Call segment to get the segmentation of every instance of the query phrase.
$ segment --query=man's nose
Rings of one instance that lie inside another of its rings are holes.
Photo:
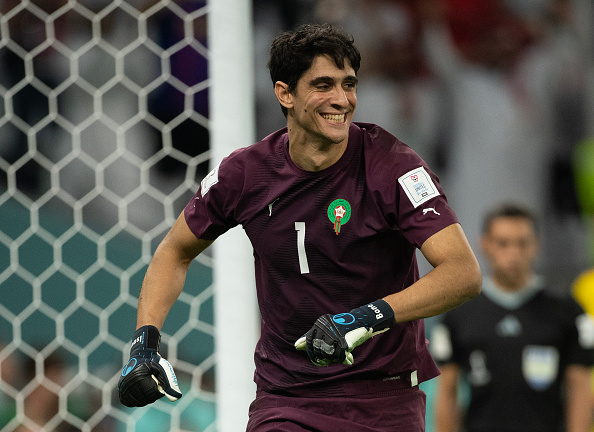
[[[347,93],[344,89],[340,87],[336,87],[333,91],[332,94],[331,103],[342,106],[348,105],[349,104],[349,100],[347,94]]]

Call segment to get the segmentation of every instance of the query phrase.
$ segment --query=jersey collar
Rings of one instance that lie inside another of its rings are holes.
[[[540,291],[544,288],[544,279],[540,276],[534,275],[524,287],[515,292],[506,292],[497,287],[490,277],[485,277],[483,281],[483,286],[482,291],[490,300],[504,308],[511,310],[519,308],[526,303]]]

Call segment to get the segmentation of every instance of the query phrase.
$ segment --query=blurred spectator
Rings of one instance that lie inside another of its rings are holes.
[[[487,275],[483,281],[483,291],[479,297],[443,315],[440,324],[434,327],[432,342],[432,353],[441,363],[435,407],[437,431],[498,432],[537,430],[541,432],[565,430],[569,432],[587,431],[591,423],[590,371],[594,361],[594,322],[570,296],[559,296],[546,291],[543,279],[535,275],[533,267],[538,251],[537,222],[534,215],[523,207],[511,204],[495,208],[485,217],[481,246],[488,263]],[[470,387],[469,402],[463,411],[459,405],[458,388],[463,376]]]
[[[254,0],[253,5],[255,14],[263,13],[276,22],[278,26],[277,30],[290,30],[305,22],[312,22],[312,12],[318,0],[286,0],[282,1],[270,0]]]
[[[349,13],[348,27],[374,29],[374,36],[365,38],[370,59],[360,73],[365,76],[358,88],[359,92],[356,119],[364,122],[374,118],[378,123],[386,125],[386,129],[411,147],[432,166],[440,166],[440,143],[445,131],[443,103],[444,96],[438,83],[430,73],[425,63],[421,47],[420,30],[415,7],[406,1],[379,1],[358,2],[352,7],[365,9]],[[353,20],[360,20],[359,24],[354,25]]]
[[[38,374],[34,358],[26,357],[23,364],[26,384],[21,391],[25,394],[24,403],[24,410],[25,420],[17,426],[14,432],[39,432],[60,413],[60,402],[59,391],[65,386],[67,379],[66,366],[63,360],[57,355],[50,355],[43,360],[42,375]],[[62,420],[57,427],[51,428],[55,432],[76,432],[81,430]]]
[[[19,362],[14,353],[9,355],[5,350],[6,346],[0,341],[0,355],[3,355],[0,359],[0,429],[4,428],[8,423],[16,414],[16,404],[14,400],[10,395],[14,395],[19,388],[23,380],[21,368]]]
[[[564,17],[569,13],[555,15],[553,6],[565,0],[547,0],[543,14],[530,14],[530,22],[508,8],[505,2],[497,0],[423,0],[422,5],[425,49],[432,69],[447,86],[451,97],[452,124],[447,156],[448,166],[443,182],[449,191],[448,198],[456,211],[473,247],[478,247],[480,217],[493,201],[516,200],[532,208],[540,214],[551,215],[556,206],[550,193],[561,180],[553,175],[552,168],[558,155],[566,155],[575,140],[584,130],[583,101],[585,68],[580,58],[579,46],[572,44],[574,38]],[[581,252],[571,237],[566,235],[568,264]],[[572,128],[563,128],[565,118],[572,118]],[[566,188],[559,196],[564,198],[571,195]]]
[[[170,66],[169,72],[173,78],[150,94],[148,101],[148,111],[165,124],[172,127],[171,134],[171,147],[191,156],[196,156],[209,150],[209,132],[207,128],[207,121],[209,114],[208,86],[202,90],[193,93],[191,87],[198,86],[208,79],[208,64],[205,55],[207,47],[207,36],[206,19],[194,21],[193,37],[205,49],[202,53],[189,44],[173,51],[168,58]],[[186,38],[185,29],[177,15],[170,12],[159,14],[155,24],[156,41],[163,50],[170,50]],[[187,167],[174,158],[166,157],[159,162],[158,166],[161,172],[180,181],[184,178]],[[179,6],[189,11],[193,11],[206,6],[206,0],[178,1]],[[201,164],[198,169],[198,181],[208,173],[208,164]],[[161,146],[165,149],[168,145],[166,129],[161,131],[163,136]],[[170,85],[176,80],[191,88],[183,92],[179,85]],[[188,114],[188,107],[194,112],[191,118]],[[200,115],[202,122],[198,121],[195,113]]]
[[[260,139],[284,126],[285,118],[279,110],[278,102],[274,94],[270,91],[272,87],[270,81],[267,65],[270,44],[278,32],[291,29],[292,20],[297,20],[300,14],[293,15],[293,19],[288,19],[283,11],[283,2],[271,0],[254,0],[253,5],[253,19],[254,25],[253,29],[254,47],[254,91],[256,115],[256,124],[255,131],[257,139]]]
[[[581,213],[587,226],[589,235],[588,238],[590,257],[590,266],[594,265],[594,138],[590,138],[582,141],[577,145],[573,152],[573,172],[575,176],[575,180],[578,200]]]
[[[16,127],[15,123],[23,122],[29,126],[36,126],[49,112],[49,102],[47,96],[29,82],[9,97],[10,99],[8,106],[12,105],[12,111],[18,119],[6,118],[14,121],[0,127],[0,158],[4,159],[10,164],[30,159],[27,154],[33,147],[30,137]],[[33,15],[26,13],[19,13],[9,21],[10,39],[12,44],[0,50],[0,88],[11,89],[19,83],[24,84],[26,79],[25,62],[23,52],[29,53],[43,43],[47,39],[45,24]],[[42,178],[42,173],[37,164],[26,162],[16,173],[16,186],[24,193],[30,196],[38,196],[38,189],[42,181],[48,182],[48,178]],[[39,81],[51,88],[55,86],[55,76],[39,65],[51,63],[47,49],[36,56],[34,64]],[[8,9],[17,5],[14,0],[8,0],[4,6]],[[6,187],[5,178],[0,175],[0,187]],[[3,118],[5,113],[3,109],[0,113]]]

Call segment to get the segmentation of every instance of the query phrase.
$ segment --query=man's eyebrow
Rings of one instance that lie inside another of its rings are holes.
[[[332,77],[328,76],[321,76],[315,78],[311,80],[309,84],[313,86],[323,83],[332,83],[336,80]],[[356,76],[350,75],[341,80],[344,82],[347,82],[356,84],[358,83],[358,79]]]

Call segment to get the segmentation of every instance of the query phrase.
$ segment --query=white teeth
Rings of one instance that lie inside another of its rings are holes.
[[[327,120],[332,121],[340,122],[344,121],[344,114],[340,114],[342,115],[323,115],[323,118]]]

